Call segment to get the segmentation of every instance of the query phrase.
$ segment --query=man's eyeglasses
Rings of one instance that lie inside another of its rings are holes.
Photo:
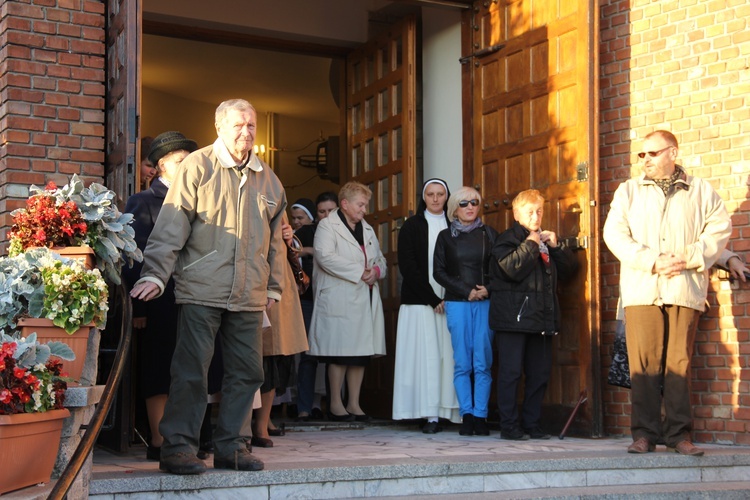
[[[478,199],[474,199],[470,200],[462,200],[458,202],[459,207],[464,208],[465,208],[470,204],[475,207],[479,205],[479,203],[480,203]]]
[[[665,151],[674,146],[668,146],[658,151],[641,152],[637,153],[637,156],[642,159],[648,154],[649,157],[653,158],[658,156]]]

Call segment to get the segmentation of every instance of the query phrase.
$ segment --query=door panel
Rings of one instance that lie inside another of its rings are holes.
[[[555,231],[568,244],[584,243],[587,247],[576,252],[581,268],[574,280],[560,285],[559,292],[563,314],[563,329],[554,341],[554,365],[545,401],[545,422],[552,431],[561,429],[583,390],[589,394],[589,402],[581,408],[572,430],[587,435],[600,433],[598,343],[598,285],[594,271],[597,255],[596,171],[592,166],[596,149],[596,45],[595,41],[596,3],[590,0],[500,0],[496,2],[474,2],[470,48],[476,55],[468,58],[472,99],[467,118],[472,124],[470,182],[483,192],[485,221],[502,231],[513,222],[511,203],[516,194],[528,188],[538,189],[545,198],[544,227]]]
[[[138,99],[140,84],[138,75],[140,70],[140,0],[107,0],[107,53],[106,136],[105,185],[116,193],[118,208],[123,211],[126,200],[138,184],[139,169],[135,168],[136,143],[138,132],[137,118],[139,107]],[[97,441],[99,445],[121,452],[127,452],[133,437],[135,406],[135,386],[132,382],[132,359],[125,367],[115,401]],[[106,334],[102,335],[99,356],[98,383],[106,383],[119,343],[122,314],[121,304],[123,289],[112,287]]]
[[[362,400],[367,406],[366,411],[377,416],[390,418],[391,412],[396,330],[400,288],[396,246],[398,225],[415,208],[416,144],[416,18],[409,17],[391,26],[384,34],[347,56],[347,171],[344,176],[346,180],[356,180],[368,186],[373,192],[368,212],[367,220],[375,230],[388,264],[387,276],[380,284],[385,315],[387,356],[374,360],[366,372]]]
[[[138,185],[140,170],[135,168],[136,143],[138,132],[139,93],[140,83],[139,75],[141,52],[140,38],[141,34],[140,24],[141,8],[140,1],[108,0],[107,31],[107,56],[108,72],[106,105],[107,121],[106,141],[107,149],[105,168],[105,185],[116,193],[119,207],[122,210],[127,199],[134,191],[134,186]]]

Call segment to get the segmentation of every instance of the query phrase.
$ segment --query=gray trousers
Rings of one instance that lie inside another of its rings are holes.
[[[231,456],[236,451],[246,447],[245,440],[251,437],[243,434],[243,429],[249,429],[254,395],[263,382],[262,353],[262,312],[231,312],[224,309],[188,304],[179,306],[177,340],[171,366],[171,384],[164,415],[158,428],[165,439],[161,451],[163,457],[180,452],[196,454],[199,448],[200,430],[207,403],[207,373],[213,354],[215,337],[220,329],[223,352],[224,370],[222,394],[214,440],[215,454],[221,457]]]

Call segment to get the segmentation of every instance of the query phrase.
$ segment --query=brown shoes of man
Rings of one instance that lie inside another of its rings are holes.
[[[634,441],[627,449],[628,453],[642,454],[655,451],[655,445],[649,442],[647,438],[641,437]]]
[[[668,449],[675,452],[683,455],[696,456],[700,456],[704,455],[704,451],[693,444],[687,440],[683,440],[673,447],[668,447]]]

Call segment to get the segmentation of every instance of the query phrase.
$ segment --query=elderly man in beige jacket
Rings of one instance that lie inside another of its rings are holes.
[[[640,156],[643,161],[643,175],[623,182],[616,191],[603,230],[604,241],[621,263],[620,276],[621,301],[625,309],[627,346],[632,384],[631,444],[628,453],[646,453],[654,450],[656,442],[663,440],[669,448],[681,454],[697,456],[704,452],[691,443],[690,364],[699,315],[704,309],[708,286],[708,269],[717,261],[731,234],[731,223],[723,201],[707,181],[688,175],[675,161],[678,155],[678,140],[668,131],[658,130],[646,136]],[[665,406],[665,422],[661,418],[662,398]]]

